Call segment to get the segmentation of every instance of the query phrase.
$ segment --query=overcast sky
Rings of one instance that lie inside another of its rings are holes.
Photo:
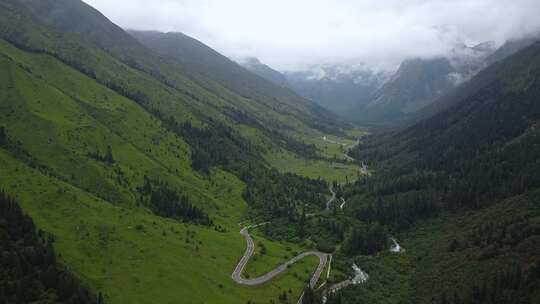
[[[198,39],[229,57],[234,58],[253,56],[274,67],[282,70],[301,69],[312,64],[331,63],[357,63],[364,62],[374,66],[393,67],[406,57],[431,57],[445,54],[458,42],[462,41],[469,44],[490,40],[500,43],[509,38],[522,36],[540,30],[540,0],[534,0],[150,0],[83,0],[99,10],[117,24],[125,28],[144,30],[179,31]]]

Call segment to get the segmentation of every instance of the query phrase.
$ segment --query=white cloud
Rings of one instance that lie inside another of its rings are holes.
[[[430,57],[445,54],[457,42],[475,43],[490,40],[500,43],[507,39],[531,33],[540,30],[540,1],[536,0],[332,0],[127,0],[85,0],[122,27],[143,30],[179,31],[198,39],[230,57],[256,56],[264,63],[282,69],[300,69],[308,65],[322,63],[355,63],[362,62],[381,67],[393,67],[406,57]]]

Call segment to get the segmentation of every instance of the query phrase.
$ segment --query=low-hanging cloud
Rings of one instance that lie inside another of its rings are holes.
[[[229,57],[238,58],[253,56],[270,65],[283,70],[298,70],[314,64],[351,63],[363,63],[382,68],[393,68],[407,57],[432,57],[447,54],[458,42],[472,44],[490,40],[499,43],[540,31],[540,0],[325,0],[118,0],[85,0],[123,28],[143,30],[179,31],[198,39]]]

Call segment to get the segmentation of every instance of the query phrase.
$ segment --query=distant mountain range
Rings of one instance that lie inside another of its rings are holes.
[[[389,78],[392,74],[384,72],[377,72],[363,65],[321,65],[312,67],[309,71],[301,72],[287,72],[285,75],[292,88],[301,95],[318,103],[322,106],[335,112],[346,117],[349,110],[359,105],[363,105],[369,102],[371,97]]]
[[[490,41],[471,46],[463,44],[456,45],[448,56],[433,58],[413,58],[404,60],[396,72],[386,71],[375,71],[365,64],[353,65],[338,64],[334,65],[316,65],[305,71],[287,72],[281,73],[254,59],[241,63],[245,68],[258,75],[283,87],[289,87],[302,96],[315,102],[327,109],[350,120],[363,123],[385,124],[399,122],[413,117],[423,108],[429,106],[471,78],[484,68],[511,55],[536,41],[537,37],[529,37],[510,41],[498,48],[495,43]]]
[[[471,47],[464,45],[459,45],[454,48],[448,57],[441,57],[429,59],[406,59],[387,83],[370,97],[370,101],[367,105],[359,104],[349,112],[358,120],[373,123],[385,123],[399,121],[412,115],[424,107],[431,104],[457,86],[470,78],[487,65],[485,60],[497,50],[493,42],[487,42]]]
[[[390,77],[392,73],[384,72],[376,72],[364,65],[348,65],[344,64],[336,65],[316,65],[305,71],[299,71],[279,72],[262,63],[257,59],[250,59],[241,63],[245,68],[258,75],[283,87],[289,87],[305,98],[312,100],[325,108],[345,117],[349,110],[361,104],[365,104],[369,102],[371,97]]]

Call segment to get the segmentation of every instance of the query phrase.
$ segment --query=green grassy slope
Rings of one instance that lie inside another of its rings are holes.
[[[2,149],[0,160],[2,167],[0,186],[18,198],[40,228],[57,236],[55,247],[62,256],[62,261],[94,289],[102,291],[108,303],[176,302],[180,299],[189,299],[194,303],[235,303],[252,299],[275,299],[280,292],[291,289],[295,298],[317,262],[309,261],[296,267],[275,282],[260,288],[247,288],[236,285],[230,278],[230,273],[245,249],[244,241],[237,231],[247,206],[241,195],[244,185],[230,174],[217,170],[207,179],[190,170],[190,147],[180,139],[165,130],[158,121],[139,106],[50,56],[24,52],[5,42],[1,42],[0,105],[1,120],[10,139],[16,139],[18,151],[25,151],[34,158],[30,163],[38,169],[32,169],[24,163],[24,154],[15,154],[21,159],[15,159]],[[144,175],[163,180],[191,197],[197,205],[205,209],[217,223],[227,229],[224,233],[157,217],[137,205],[137,187],[142,186]],[[116,163],[111,166],[90,159],[86,153],[105,151],[107,145],[111,145]],[[289,254],[285,247],[300,249],[293,245],[271,243],[272,255],[284,258]],[[269,269],[276,264],[276,259],[263,256],[257,260],[257,268]]]
[[[187,122],[198,128],[220,125],[232,127],[236,141],[248,142],[261,154],[270,149],[286,149],[306,136],[322,137],[324,133],[302,122],[310,115],[301,108],[291,116],[272,109],[265,102],[255,102],[209,79],[210,85],[203,85],[199,78],[190,76],[175,61],[163,60],[131,39],[120,40],[117,52],[115,41],[63,31],[55,24],[74,10],[88,18],[103,18],[100,14],[85,16],[86,7],[71,3],[60,10],[55,7],[45,21],[31,17],[21,3],[46,11],[57,3],[1,0],[0,9],[0,125],[7,135],[8,144],[0,143],[0,187],[15,196],[40,228],[57,236],[56,248],[62,262],[95,291],[103,293],[107,303],[173,303],[186,300],[192,303],[230,303],[277,300],[278,295],[290,290],[290,299],[296,299],[317,263],[314,259],[307,259],[267,285],[255,288],[238,286],[229,276],[245,249],[245,242],[239,233],[239,223],[246,220],[248,206],[242,195],[246,185],[232,174],[214,166],[208,175],[195,171],[192,166],[192,156],[198,148],[190,145],[185,137],[171,131],[168,116],[180,123]],[[208,214],[216,226],[205,227],[158,217],[149,212],[148,201],[140,194],[146,178],[166,183]],[[297,244],[271,241],[256,236],[268,249],[268,254],[260,254],[247,271],[249,275],[259,274],[275,266],[296,252],[306,250]],[[115,37],[118,32],[108,26],[95,28],[96,33],[107,32],[107,37]],[[107,163],[92,155],[104,155],[110,147],[114,163]],[[148,53],[152,60],[130,61]],[[264,127],[258,117],[264,117],[271,127]],[[135,53],[121,53],[132,45]],[[162,67],[172,62],[174,69]]]
[[[338,123],[333,115],[311,102],[300,97],[290,90],[276,85],[251,73],[239,65],[200,42],[181,33],[170,33],[130,31],[128,32],[144,45],[162,55],[176,59],[196,78],[207,82],[211,79],[229,89],[251,99],[255,102],[261,102],[266,104],[285,115],[295,114],[300,117],[298,113],[306,113],[310,116],[304,115],[306,119],[302,119],[304,124],[331,130],[342,125]],[[326,121],[321,121],[318,115],[325,115]]]
[[[212,229],[189,225],[157,217],[142,209],[125,208],[108,202],[59,180],[42,174],[0,151],[0,161],[3,167],[0,186],[17,197],[26,212],[30,214],[39,227],[55,235],[55,248],[61,255],[61,260],[88,285],[104,294],[107,303],[176,303],[180,302],[199,303],[231,303],[246,302],[251,299],[266,302],[272,299],[276,300],[279,293],[291,289],[293,298],[297,297],[311,271],[317,265],[313,260],[294,267],[285,275],[263,287],[253,288],[239,286],[230,279],[230,274],[245,248],[244,240],[238,233],[236,225],[227,225],[229,232],[219,233]],[[239,202],[233,207],[245,208],[238,189],[219,196],[222,187],[232,187],[231,177],[216,173],[212,180],[215,185],[208,190],[215,194],[219,200],[230,203]],[[271,268],[275,261],[263,257],[258,259],[259,268]],[[288,255],[284,245],[275,244],[271,251],[280,256]],[[238,214],[230,213],[227,221],[238,220]]]
[[[182,43],[186,46],[177,50],[188,49],[182,55],[181,60],[177,57],[173,59],[157,55],[141,45],[141,44],[94,9],[79,1],[44,1],[27,0],[21,1],[40,21],[66,32],[80,34],[86,40],[105,50],[114,57],[129,66],[145,72],[181,91],[188,87],[190,93],[197,95],[210,91],[214,96],[204,101],[213,107],[224,103],[233,110],[243,112],[264,122],[269,128],[278,129],[288,126],[294,130],[307,130],[325,127],[331,123],[336,124],[333,117],[316,105],[251,74],[213,50],[187,37]],[[219,112],[225,112],[222,108]]]
[[[323,111],[288,91],[273,86],[251,74],[209,48],[194,44],[196,52],[190,52],[190,66],[178,60],[157,55],[146,48],[99,13],[81,2],[66,1],[28,1],[2,0],[2,37],[20,48],[50,54],[117,92],[137,102],[148,111],[160,113],[166,117],[170,116],[180,123],[188,121],[197,126],[205,126],[211,121],[231,127],[262,152],[284,148],[295,154],[303,154],[307,147],[304,143],[323,136],[327,132],[338,132],[341,125]],[[192,65],[197,61],[196,53],[211,59],[216,68],[206,64],[201,75]],[[237,78],[242,83],[249,84],[250,92],[244,92],[241,85],[230,85],[224,80]],[[224,77],[205,77],[217,71]],[[327,128],[327,123],[334,127]]]

